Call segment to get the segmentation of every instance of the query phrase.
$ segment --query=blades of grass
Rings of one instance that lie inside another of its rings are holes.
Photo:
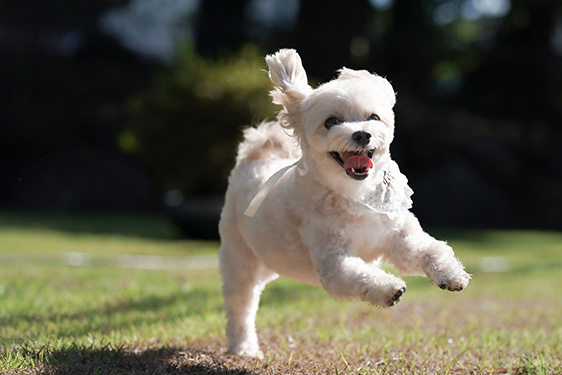
[[[292,358],[293,360],[294,351],[291,351],[291,352],[288,359],[287,364],[287,366],[291,366]]]
[[[345,369],[349,368],[349,364],[347,360],[345,358],[342,352],[340,352],[340,356],[342,360],[345,365],[345,366],[340,372],[336,367],[335,371],[337,375],[342,374],[347,370]]]
[[[346,368],[349,367],[349,364],[345,358],[342,352],[340,352],[340,356],[346,367]]]
[[[460,357],[468,351],[468,348],[467,348],[455,356],[444,369],[445,374],[449,375],[451,367],[455,364]]]
[[[415,369],[416,362],[416,358],[415,355],[412,361],[412,363],[410,367],[410,373],[413,373],[414,367]]]
[[[267,362],[267,366],[271,366],[271,365],[275,359],[275,354],[271,354],[268,349],[267,355],[268,359]]]

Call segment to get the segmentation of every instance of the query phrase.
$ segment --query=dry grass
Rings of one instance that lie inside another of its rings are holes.
[[[422,343],[415,345],[371,351],[359,344],[349,342],[343,347],[336,348],[324,342],[295,347],[288,353],[283,350],[277,345],[270,345],[265,358],[261,360],[237,357],[225,353],[223,341],[207,341],[185,345],[157,347],[111,348],[69,349],[52,353],[53,364],[41,366],[33,370],[17,372],[25,374],[55,374],[59,375],[90,374],[171,374],[218,374],[222,375],[233,374],[391,374],[536,374],[543,373],[558,374],[561,368],[538,363],[534,364],[531,359],[513,357],[508,351],[495,353],[501,358],[496,365],[483,365],[478,362],[484,359],[477,356],[467,355],[468,349],[459,352],[453,349],[439,354],[434,353],[435,347],[422,347]],[[264,341],[277,340],[274,336]]]
[[[508,299],[494,300],[469,296],[465,298],[448,297],[443,301],[420,300],[403,304],[388,310],[373,310],[360,304],[335,301],[341,310],[324,315],[316,313],[304,318],[306,312],[296,311],[297,317],[285,316],[283,321],[261,323],[260,336],[265,354],[263,359],[243,358],[226,354],[223,338],[183,340],[176,339],[163,342],[156,340],[134,345],[116,346],[112,344],[70,347],[48,352],[49,364],[13,373],[32,374],[284,374],[539,374],[559,374],[562,370],[560,359],[560,318],[555,314],[562,309],[562,301],[553,301],[554,306],[546,307],[543,299],[512,300]],[[262,314],[270,314],[273,307],[263,308]],[[454,304],[443,305],[446,300]]]

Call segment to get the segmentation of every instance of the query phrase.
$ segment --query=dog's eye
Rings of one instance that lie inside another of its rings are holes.
[[[368,120],[380,121],[380,117],[376,114],[371,114],[368,118]]]
[[[325,122],[325,124],[324,124],[327,129],[330,129],[332,126],[340,124],[340,122],[337,118],[333,117],[329,117]]]

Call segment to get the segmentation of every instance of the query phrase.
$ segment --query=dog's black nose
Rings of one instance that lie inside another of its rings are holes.
[[[368,144],[371,137],[371,134],[367,132],[363,131],[357,131],[352,134],[352,139],[358,143],[360,145],[364,147]]]

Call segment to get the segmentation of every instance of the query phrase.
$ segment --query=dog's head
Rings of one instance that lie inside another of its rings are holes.
[[[278,115],[281,126],[292,130],[299,140],[303,153],[303,158],[309,169],[322,175],[322,179],[328,179],[340,185],[360,181],[368,181],[380,170],[379,166],[389,161],[389,146],[393,139],[394,127],[394,114],[392,109],[395,103],[395,94],[391,85],[386,79],[363,70],[357,71],[345,68],[341,69],[337,78],[313,89],[308,85],[307,76],[296,50],[285,49],[266,57],[270,77],[275,87],[271,93],[274,103],[284,106]]]

